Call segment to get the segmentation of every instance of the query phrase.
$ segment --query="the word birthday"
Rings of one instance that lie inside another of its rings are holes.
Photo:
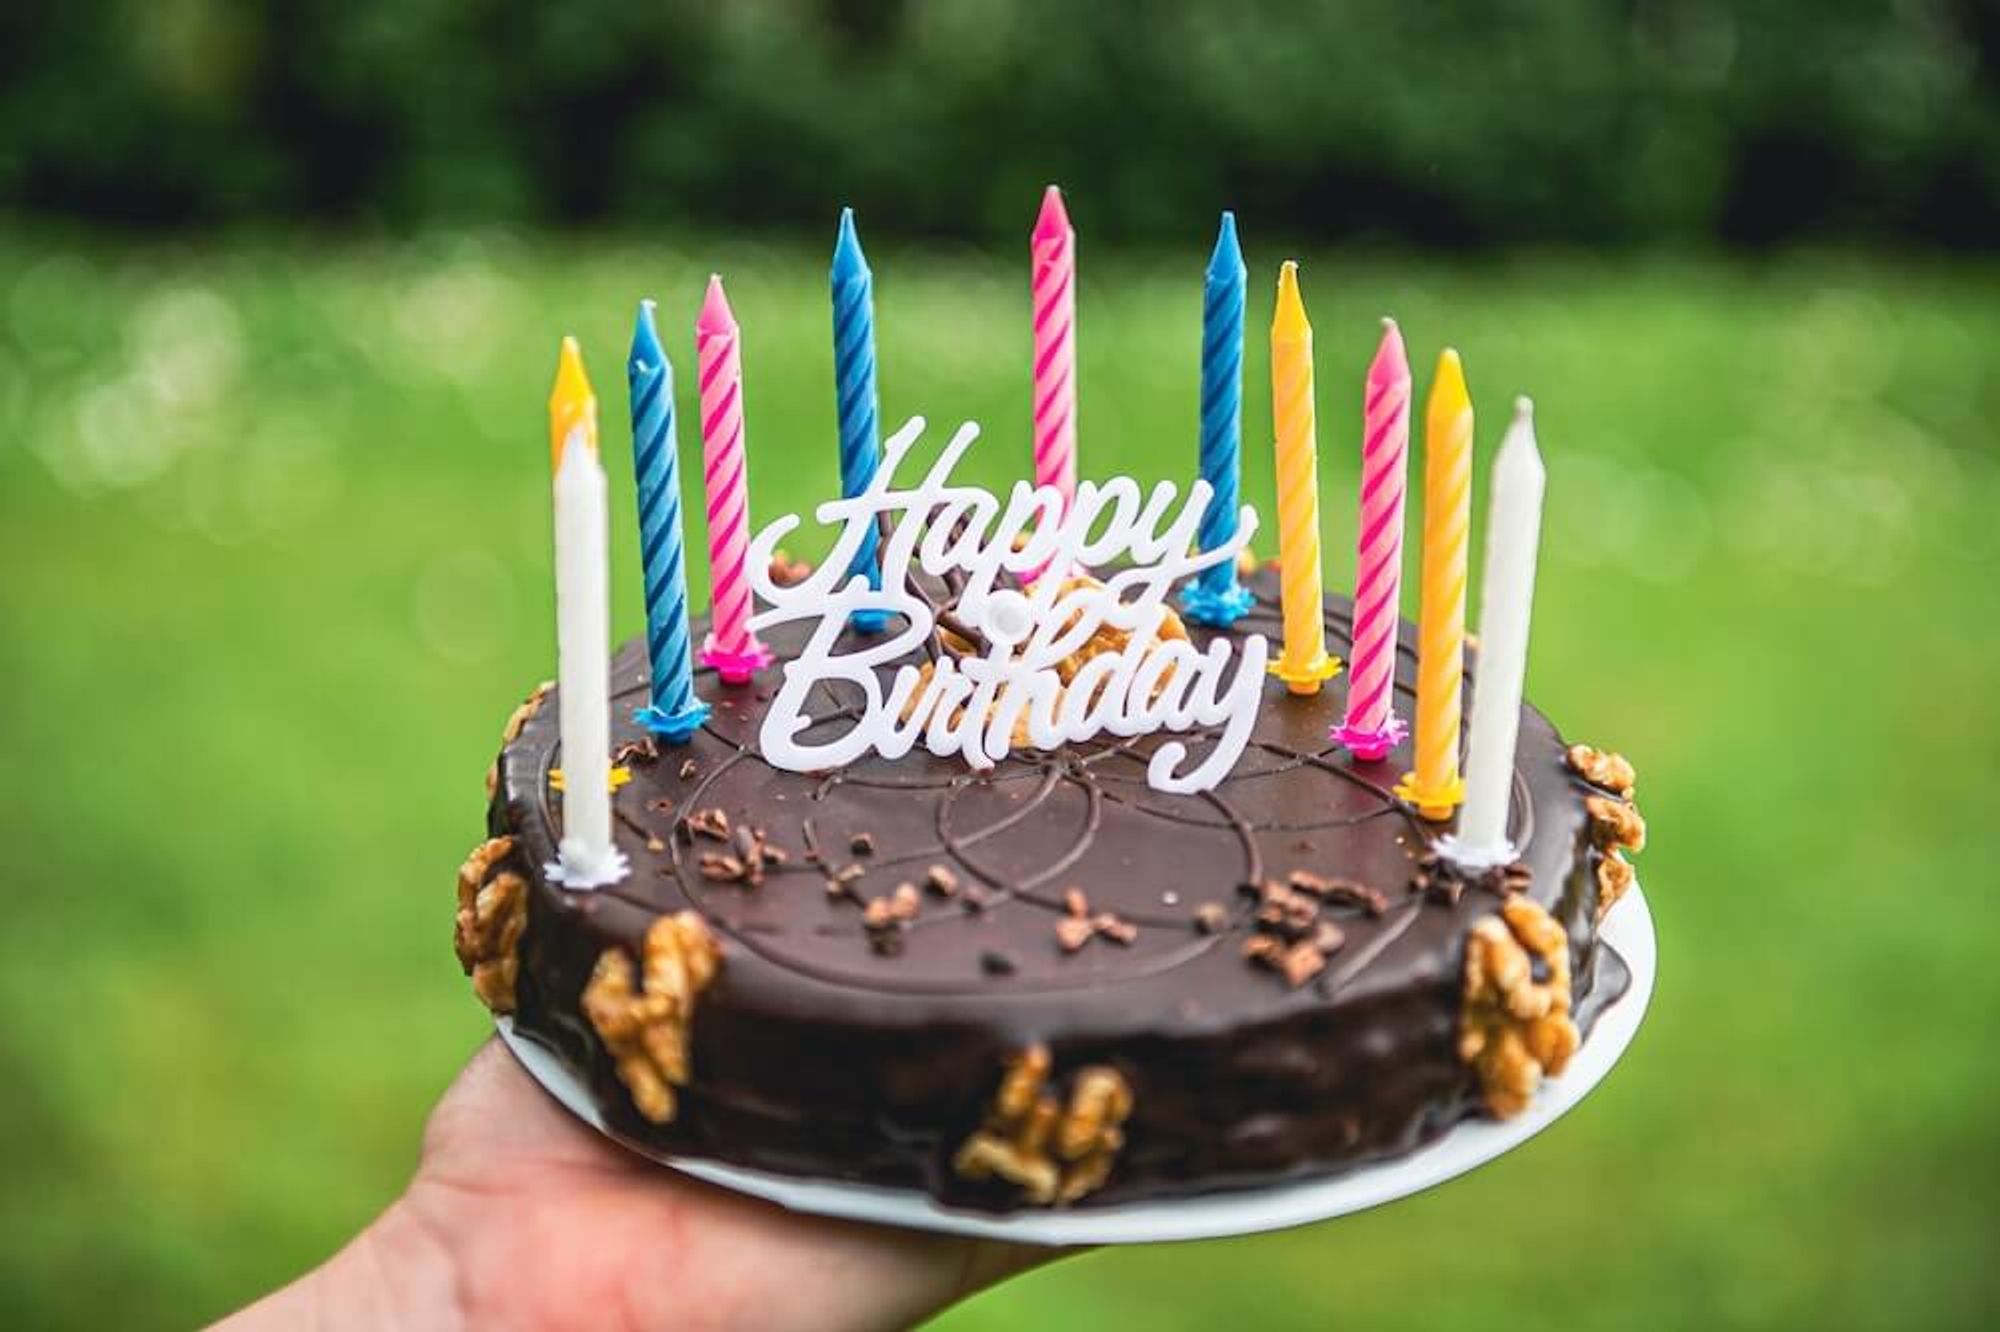
[[[1182,638],[1160,636],[1170,590],[1183,579],[1236,556],[1256,531],[1256,512],[1245,505],[1233,540],[1203,553],[1194,551],[1199,524],[1214,492],[1197,480],[1178,509],[1176,487],[1163,482],[1147,497],[1130,477],[1079,484],[1067,509],[1056,489],[1018,482],[1005,502],[986,489],[952,483],[951,474],[979,433],[976,424],[962,426],[915,487],[896,489],[896,474],[925,428],[919,416],[887,440],[873,483],[859,494],[819,505],[817,521],[838,531],[833,548],[810,577],[782,587],[767,572],[779,544],[801,521],[790,514],[759,531],[748,560],[762,609],[752,627],[817,620],[807,644],[783,667],[783,682],[761,727],[760,742],[766,761],[788,771],[811,772],[838,769],[870,751],[894,760],[921,742],[936,756],[960,755],[972,768],[986,770],[1009,753],[1018,728],[1043,751],[1096,737],[1221,728],[1207,752],[1190,764],[1183,741],[1159,744],[1148,761],[1147,780],[1154,789],[1183,794],[1211,789],[1231,770],[1248,741],[1264,686],[1268,645],[1260,634],[1243,638],[1239,654],[1220,636],[1202,650]],[[939,613],[913,580],[913,567],[933,580],[954,579],[956,622],[985,640],[978,654],[942,655],[926,670],[909,660],[933,643]],[[859,695],[859,708],[814,719],[807,708],[817,686],[839,681]],[[1106,628],[1125,635],[1122,649],[1089,655],[1066,683],[1057,668]],[[847,569],[870,530],[882,531],[879,586]],[[851,616],[872,610],[902,624],[876,635],[843,634]],[[1115,568],[1102,582],[1068,579],[1069,571]]]

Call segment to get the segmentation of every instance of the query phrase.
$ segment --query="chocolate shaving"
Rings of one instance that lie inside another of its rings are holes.
[[[628,766],[635,763],[644,766],[657,761],[660,756],[656,741],[649,736],[639,740],[622,743],[613,750],[611,761],[614,766]]]
[[[754,886],[762,883],[764,864],[761,842],[756,833],[747,826],[740,826],[735,829],[731,840],[736,859],[743,867],[745,880]]]
[[[959,892],[960,884],[958,876],[947,867],[941,864],[933,864],[926,870],[925,887],[942,897],[951,898]]]
[[[1100,913],[1092,919],[1091,924],[1096,934],[1122,946],[1128,946],[1137,938],[1138,927],[1113,913]]]
[[[1114,912],[1090,914],[1086,898],[1080,889],[1072,887],[1065,892],[1066,914],[1057,920],[1055,927],[1059,944],[1065,953],[1078,952],[1094,938],[1101,937],[1121,946],[1129,946],[1137,937],[1138,927]]]
[[[728,832],[726,818],[721,818],[720,810],[704,810],[689,818],[688,826],[707,836],[726,841],[729,847],[728,852],[704,852],[698,862],[701,873],[707,878],[740,883],[753,888],[763,883],[767,866],[784,864],[789,857],[785,851],[770,844],[763,829],[745,825]]]
[[[702,875],[707,878],[724,881],[743,881],[746,876],[746,867],[740,859],[733,855],[712,852],[702,854],[699,860],[699,868]]]
[[[1274,937],[1266,934],[1252,934],[1242,945],[1242,955],[1249,961],[1275,966],[1275,959],[1285,951],[1282,943]]]
[[[1292,939],[1303,937],[1312,927],[1318,918],[1319,904],[1309,896],[1287,892],[1266,899],[1256,912],[1255,918],[1259,927]]]
[[[690,758],[683,760],[678,771],[679,778],[683,781],[690,781],[697,775],[698,769],[695,759]]]
[[[873,836],[865,831],[854,833],[850,838],[849,846],[853,853],[859,855],[871,855],[876,847]]]
[[[812,565],[806,561],[792,558],[785,551],[776,551],[767,566],[767,573],[773,583],[780,587],[790,587],[802,582],[812,574]]]
[[[1278,972],[1292,989],[1302,986],[1325,970],[1328,956],[1345,945],[1345,933],[1333,922],[1320,918],[1325,905],[1360,906],[1368,910],[1373,890],[1301,870],[1290,873],[1286,882],[1266,881],[1253,889],[1260,902],[1254,914],[1255,933],[1244,943],[1243,954],[1249,962]]]
[[[871,946],[878,954],[895,955],[902,951],[904,931],[908,922],[915,918],[920,906],[920,899],[913,885],[901,884],[892,894],[867,900],[863,908],[863,920]]]
[[[1217,934],[1227,928],[1229,918],[1227,909],[1221,903],[1207,902],[1197,908],[1194,914],[1195,926],[1198,931],[1205,934]]]
[[[1326,959],[1323,953],[1310,942],[1303,942],[1294,945],[1283,953],[1278,965],[1288,984],[1295,989],[1303,985],[1326,967]]]
[[[1456,906],[1468,890],[1482,891],[1503,899],[1525,891],[1532,882],[1532,872],[1525,862],[1518,861],[1502,866],[1468,868],[1429,852],[1418,860],[1419,869],[1411,880],[1411,891],[1425,895],[1428,900],[1448,906]]]
[[[1332,881],[1306,870],[1301,869],[1290,872],[1287,881],[1292,889],[1318,897],[1323,896]]]
[[[692,833],[721,842],[729,842],[731,835],[731,826],[727,813],[722,808],[711,806],[692,812],[684,821],[685,827]]]
[[[739,882],[751,887],[761,886],[767,866],[785,863],[788,857],[784,851],[768,843],[763,829],[740,825],[726,839],[731,850],[727,853],[703,853],[698,862],[704,876],[715,879]],[[716,836],[714,825],[695,824],[691,818],[690,824],[699,828],[705,836]]]
[[[1347,879],[1325,877],[1303,870],[1294,870],[1289,877],[1290,887],[1333,905],[1361,909],[1371,916],[1380,916],[1386,912],[1388,905],[1387,898],[1381,891]]]
[[[825,881],[825,890],[828,897],[845,898],[858,902],[861,900],[858,891],[853,885],[866,874],[865,868],[858,864],[849,864],[828,875]]]

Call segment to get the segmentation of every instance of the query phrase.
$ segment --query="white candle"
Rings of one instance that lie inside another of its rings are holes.
[[[558,446],[553,487],[559,667],[559,704],[563,834],[551,874],[569,888],[592,888],[622,880],[630,868],[612,838],[610,775],[610,690],[607,484],[595,437],[595,405],[572,342],[567,340],[551,405],[552,423],[568,426]]]
[[[1475,869],[1506,863],[1518,854],[1507,834],[1528,645],[1545,476],[1533,431],[1531,401],[1521,396],[1493,466],[1477,655],[1473,672],[1465,794],[1456,834],[1444,839],[1439,849],[1460,864]]]

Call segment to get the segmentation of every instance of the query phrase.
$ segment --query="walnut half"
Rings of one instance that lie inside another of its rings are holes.
[[[1636,772],[1633,766],[1622,754],[1601,750],[1587,744],[1575,744],[1568,747],[1566,757],[1570,767],[1587,781],[1621,796],[1630,796],[1636,784]]]
[[[1566,931],[1539,903],[1522,894],[1505,900],[1499,915],[1480,919],[1467,938],[1459,1055],[1476,1073],[1488,1112],[1504,1120],[1525,1110],[1544,1077],[1560,1074],[1581,1041],[1571,1016],[1570,966]],[[1541,964],[1542,978],[1536,979],[1536,961]]]
[[[510,870],[494,872],[513,849],[512,837],[496,837],[476,847],[458,871],[454,950],[476,993],[492,1012],[503,1015],[514,1012],[518,971],[518,945],[526,923],[528,885],[522,876]]]
[[[1134,1106],[1130,1088],[1121,1074],[1106,1065],[1087,1066],[1073,1075],[1067,1106],[1047,1086],[1051,1062],[1046,1046],[1028,1046],[1007,1063],[986,1122],[961,1145],[953,1159],[954,1170],[969,1181],[997,1177],[1019,1186],[1030,1203],[1061,1206],[1081,1199],[1103,1185],[1123,1144],[1122,1126]]]
[[[1596,909],[1598,918],[1602,918],[1630,887],[1635,879],[1635,869],[1618,849],[1605,852],[1596,869],[1597,899]]]
[[[1634,882],[1634,870],[1626,856],[1644,849],[1647,833],[1646,824],[1632,797],[1637,778],[1632,764],[1621,755],[1578,743],[1569,747],[1566,757],[1571,768],[1582,778],[1612,795],[1592,794],[1586,797],[1591,837],[1600,857],[1596,870],[1597,914],[1600,920]]]
[[[1597,914],[1600,920],[1633,883],[1634,871],[1625,854],[1641,851],[1646,843],[1647,831],[1645,821],[1632,801],[1591,794],[1586,800],[1592,839],[1600,855],[1596,876],[1598,889]]]
[[[721,947],[699,914],[686,910],[657,919],[644,937],[642,967],[637,969],[624,948],[610,948],[601,954],[583,994],[580,1007],[606,1047],[640,1114],[657,1125],[671,1122],[677,1109],[673,1088],[688,1084],[690,1032],[697,997],[715,977],[721,963]]]

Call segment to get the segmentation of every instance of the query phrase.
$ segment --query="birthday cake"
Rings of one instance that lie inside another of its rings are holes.
[[[1133,482],[1020,484],[1010,500],[952,482],[970,428],[921,466],[915,420],[816,514],[836,535],[816,569],[777,552],[798,521],[781,519],[751,539],[716,511],[716,474],[742,469],[737,364],[701,352],[715,613],[694,619],[655,500],[676,490],[648,312],[634,346],[633,416],[647,554],[648,636],[609,656],[603,627],[602,478],[578,363],[552,405],[563,688],[545,684],[513,713],[489,779],[488,835],[459,871],[455,946],[481,1000],[563,1064],[614,1136],[656,1154],[919,1192],[967,1209],[1090,1206],[1267,1186],[1405,1154],[1472,1115],[1518,1115],[1565,1065],[1629,977],[1597,932],[1645,839],[1625,759],[1564,740],[1518,693],[1526,626],[1494,625],[1509,561],[1489,553],[1484,650],[1451,636],[1448,672],[1428,596],[1421,630],[1372,597],[1323,596],[1281,512],[1281,561],[1249,562],[1254,512],[1218,530],[1210,482],[1142,495]],[[1461,690],[1473,699],[1466,773],[1459,779]],[[1361,715],[1376,678],[1381,712]]]

